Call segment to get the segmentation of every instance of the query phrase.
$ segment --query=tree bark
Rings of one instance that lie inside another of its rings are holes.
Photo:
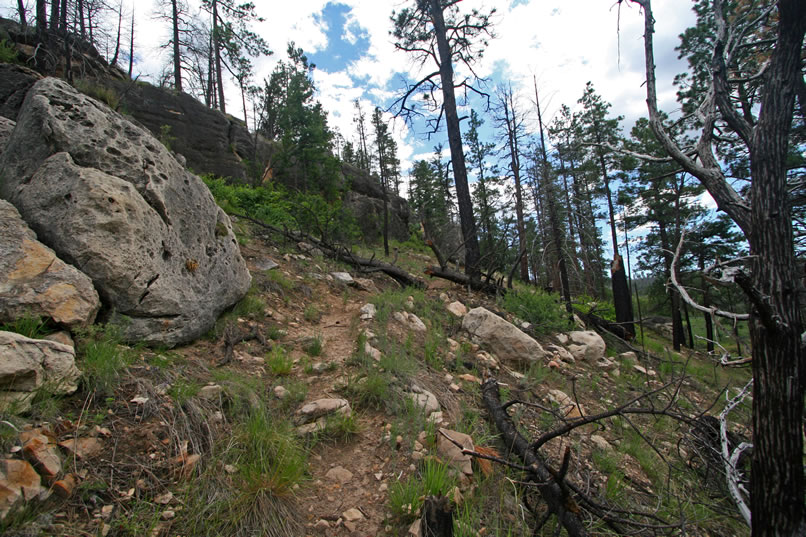
[[[181,62],[179,32],[179,12],[177,4],[178,0],[171,0],[172,12],[172,40],[174,80],[174,87],[179,92],[183,92],[182,83]]]
[[[23,0],[17,0],[19,19],[20,17],[20,24],[23,29],[26,29],[27,25],[26,13],[25,6]]]
[[[716,36],[713,57],[712,101],[704,104],[706,130],[714,127],[714,105],[749,146],[751,187],[746,201],[729,184],[710,149],[710,131],[704,131],[695,162],[677,147],[665,131],[657,105],[653,43],[654,23],[650,0],[633,0],[641,5],[644,11],[647,102],[652,130],[674,158],[705,185],[721,209],[728,213],[748,238],[752,260],[750,276],[736,279],[752,302],[750,329],[752,343],[753,395],[753,443],[751,493],[752,537],[806,535],[806,508],[804,500],[803,441],[804,369],[806,357],[801,341],[803,325],[798,294],[799,275],[795,263],[791,217],[787,199],[786,164],[796,91],[803,82],[801,53],[806,26],[806,4],[801,0],[778,0],[777,40],[764,74],[757,122],[753,127],[731,108],[724,54],[726,36],[721,30]],[[713,11],[723,31],[726,24],[722,0],[713,0]]]
[[[215,76],[218,92],[218,107],[222,113],[226,113],[221,61],[221,47],[218,22],[218,12],[217,8],[218,4],[217,0],[213,0],[212,5],[212,23],[213,27],[212,34],[213,51],[215,66]]]
[[[421,522],[421,537],[453,537],[453,514],[449,499],[444,496],[437,497],[433,496],[426,497],[423,507]]]
[[[432,21],[437,40],[440,63],[440,73],[445,115],[454,173],[454,178],[459,209],[460,221],[465,249],[465,273],[473,279],[478,279],[480,272],[480,253],[465,164],[459,120],[456,104],[453,77],[452,56],[447,38],[441,0],[430,0],[430,8]]]
[[[47,29],[47,17],[46,0],[36,0],[36,27],[37,31],[40,36],[44,36]]]

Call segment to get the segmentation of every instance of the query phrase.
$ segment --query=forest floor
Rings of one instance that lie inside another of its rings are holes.
[[[65,457],[64,472],[74,477],[76,487],[66,498],[55,494],[41,502],[32,501],[0,523],[3,535],[182,535],[407,535],[427,493],[446,494],[454,507],[454,536],[554,535],[557,522],[552,516],[541,526],[547,508],[521,471],[502,464],[473,464],[470,473],[454,469],[450,456],[437,448],[441,428],[471,435],[474,445],[506,457],[506,451],[481,399],[480,380],[493,376],[501,383],[501,399],[525,401],[510,410],[522,434],[532,439],[570,421],[558,411],[559,392],[568,395],[586,416],[614,408],[654,389],[658,394],[637,404],[660,405],[692,420],[704,411],[713,417],[748,379],[748,370],[724,370],[701,352],[672,353],[662,336],[649,333],[635,355],[624,343],[607,337],[607,364],[579,360],[554,367],[540,362],[518,368],[490,361],[461,329],[461,319],[445,309],[450,302],[501,311],[496,300],[442,280],[431,280],[426,290],[403,289],[380,273],[360,274],[351,267],[300,251],[296,246],[239,224],[242,252],[253,275],[252,291],[206,337],[180,348],[162,350],[124,347],[102,333],[85,334],[79,341],[79,367],[88,342],[113,342],[116,367],[94,371],[75,396],[36,402],[29,416],[5,418],[19,430],[37,428],[56,439],[93,437],[101,447],[96,455]],[[637,414],[620,416],[577,428],[550,441],[539,450],[549,467],[559,468],[567,448],[572,456],[564,478],[585,496],[570,503],[591,535],[643,534],[740,535],[749,533],[726,494],[718,459],[709,454],[707,441],[692,441],[692,424],[667,416]],[[347,401],[351,408],[326,415],[313,432],[301,432],[303,406],[323,399]],[[401,251],[398,264],[416,274],[433,261],[425,251]],[[749,399],[731,414],[732,434],[748,439]],[[417,391],[434,394],[440,413],[429,413],[413,402]],[[417,331],[395,319],[395,312],[410,312],[423,321],[426,331]],[[4,431],[1,448],[11,458],[18,456],[19,438]],[[350,272],[361,283],[341,284],[334,272]],[[374,319],[361,319],[366,303],[376,306]],[[557,344],[556,335],[542,335],[540,343]]]

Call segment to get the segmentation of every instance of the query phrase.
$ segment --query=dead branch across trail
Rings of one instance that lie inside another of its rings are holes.
[[[500,399],[498,382],[494,379],[488,379],[482,386],[482,394],[484,403],[496,426],[503,436],[506,446],[517,454],[529,468],[529,472],[535,477],[535,486],[546,503],[550,512],[555,515],[570,537],[580,537],[589,535],[576,513],[579,509],[565,486],[561,475],[555,476],[556,472],[552,471],[530,447],[530,443],[519,433],[515,425],[503,407]]]
[[[228,213],[232,216],[242,218],[259,226],[297,242],[302,241],[308,241],[321,250],[327,256],[354,266],[364,273],[375,272],[383,272],[403,286],[410,286],[422,289],[426,287],[425,283],[401,268],[394,265],[370,258],[365,258],[355,255],[348,249],[342,246],[334,245],[303,233],[296,233],[286,229],[281,229],[267,224],[250,216],[234,213]]]

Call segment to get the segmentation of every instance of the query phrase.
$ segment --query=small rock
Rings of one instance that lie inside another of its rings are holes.
[[[608,441],[603,437],[599,435],[591,435],[590,439],[592,444],[598,449],[605,451],[613,449]]]
[[[410,310],[413,310],[415,306],[414,297],[410,295],[406,298],[405,304],[406,308]]]
[[[21,499],[30,500],[36,498],[42,491],[40,476],[28,462],[17,459],[7,459],[0,462],[0,518],[4,517],[3,513],[6,509],[10,510],[18,500],[15,497],[19,495]]]
[[[279,399],[284,399],[288,396],[290,392],[283,386],[279,385],[275,387],[273,391],[275,396]]]
[[[80,459],[85,459],[94,457],[100,454],[103,450],[103,444],[97,438],[87,437],[80,438],[69,439],[59,443],[59,447],[63,448],[69,455],[74,456]]]
[[[58,476],[62,470],[62,463],[56,446],[48,443],[46,437],[39,435],[30,439],[23,446],[23,453],[26,459],[31,462],[41,475],[47,479],[51,480]]]
[[[67,474],[64,478],[55,482],[52,487],[55,494],[64,499],[69,498],[74,492],[77,482],[74,474]]]
[[[45,336],[41,339],[52,341],[66,345],[70,347],[75,347],[75,343],[69,332],[63,330]]]
[[[379,292],[378,288],[372,280],[368,278],[359,278],[355,277],[354,280],[354,286],[360,290],[370,293],[375,294]]]
[[[321,530],[329,529],[330,528],[330,524],[327,520],[321,519],[314,524],[314,529]]]
[[[130,400],[130,402],[138,405],[142,405],[149,401],[149,398],[144,396],[137,396]]]
[[[561,368],[560,364],[556,361],[554,360],[552,360],[548,362],[548,365],[549,369],[559,369]]]
[[[354,281],[352,277],[349,273],[345,272],[331,272],[330,275],[336,283],[344,285],[353,285]]]
[[[446,306],[446,309],[452,314],[457,317],[462,317],[467,314],[467,309],[465,305],[458,301],[454,301]]]
[[[221,395],[223,391],[222,386],[213,384],[215,385],[207,385],[203,387],[199,390],[198,396],[205,400],[211,401],[220,399]],[[261,357],[261,363],[263,360]]]
[[[272,270],[277,268],[280,266],[276,262],[268,258],[265,258],[255,261],[255,266],[257,270],[266,271]]]
[[[466,475],[472,475],[472,471],[471,456],[462,453],[462,451],[454,442],[459,443],[464,449],[475,450],[473,440],[469,435],[455,431],[440,428],[440,433],[437,437],[437,451],[443,459],[457,467]],[[447,436],[454,441],[453,443],[444,436]]]
[[[162,512],[160,516],[162,520],[170,520],[174,518],[175,518],[175,511],[171,510],[166,510]]]
[[[297,411],[298,416],[303,420],[302,423],[307,423],[315,420],[327,414],[334,413],[339,413],[349,417],[352,411],[348,401],[344,399],[336,398],[324,398],[306,404]]]
[[[379,362],[382,357],[381,351],[373,347],[369,342],[365,342],[364,351],[367,355],[371,357],[374,361]]]
[[[326,478],[337,482],[343,485],[349,482],[353,478],[353,474],[348,470],[340,466],[335,467],[330,469],[326,474]]]
[[[345,521],[352,522],[364,519],[364,516],[361,511],[356,508],[352,508],[342,513],[342,517],[343,517]]]
[[[437,411],[430,414],[427,419],[428,422],[436,424],[440,424],[443,423],[443,414],[441,411]]]
[[[412,385],[411,388],[412,393],[407,394],[408,396],[417,407],[423,409],[426,415],[429,415],[440,410],[440,406],[439,402],[434,394],[421,388],[416,385]]]
[[[462,389],[461,388],[459,385],[455,383],[451,383],[449,386],[449,389],[454,392],[458,392]]]
[[[169,491],[165,493],[154,498],[154,502],[161,505],[165,505],[169,504],[172,500],[173,496],[172,492]]]
[[[481,384],[481,379],[471,374],[462,374],[458,376],[458,378],[463,381],[477,384]]]
[[[343,525],[349,532],[353,532],[356,530],[356,526],[354,522],[350,521],[344,521]]]
[[[359,311],[361,320],[370,320],[374,319],[374,318],[377,313],[377,309],[375,305],[371,303],[366,303]]]

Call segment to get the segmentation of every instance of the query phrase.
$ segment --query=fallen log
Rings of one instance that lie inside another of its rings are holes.
[[[370,258],[364,258],[354,254],[344,247],[333,245],[306,234],[294,232],[269,225],[259,220],[242,214],[230,213],[231,215],[246,220],[296,242],[307,241],[322,250],[325,255],[351,265],[366,273],[373,272],[383,272],[403,286],[410,286],[422,289],[426,288],[426,283],[397,266]]]
[[[484,403],[494,423],[503,436],[504,444],[523,461],[534,479],[534,485],[547,505],[550,512],[555,515],[570,537],[582,537],[588,535],[585,528],[577,515],[579,507],[569,493],[563,482],[564,472],[556,472],[546,465],[541,458],[530,446],[530,442],[519,433],[517,428],[501,403],[498,382],[492,378],[485,381],[482,386],[482,394]]]
[[[481,292],[492,295],[503,295],[507,290],[491,282],[473,279],[463,273],[447,268],[442,268],[435,266],[430,266],[425,269],[425,274],[433,277],[437,277],[448,280]]]

